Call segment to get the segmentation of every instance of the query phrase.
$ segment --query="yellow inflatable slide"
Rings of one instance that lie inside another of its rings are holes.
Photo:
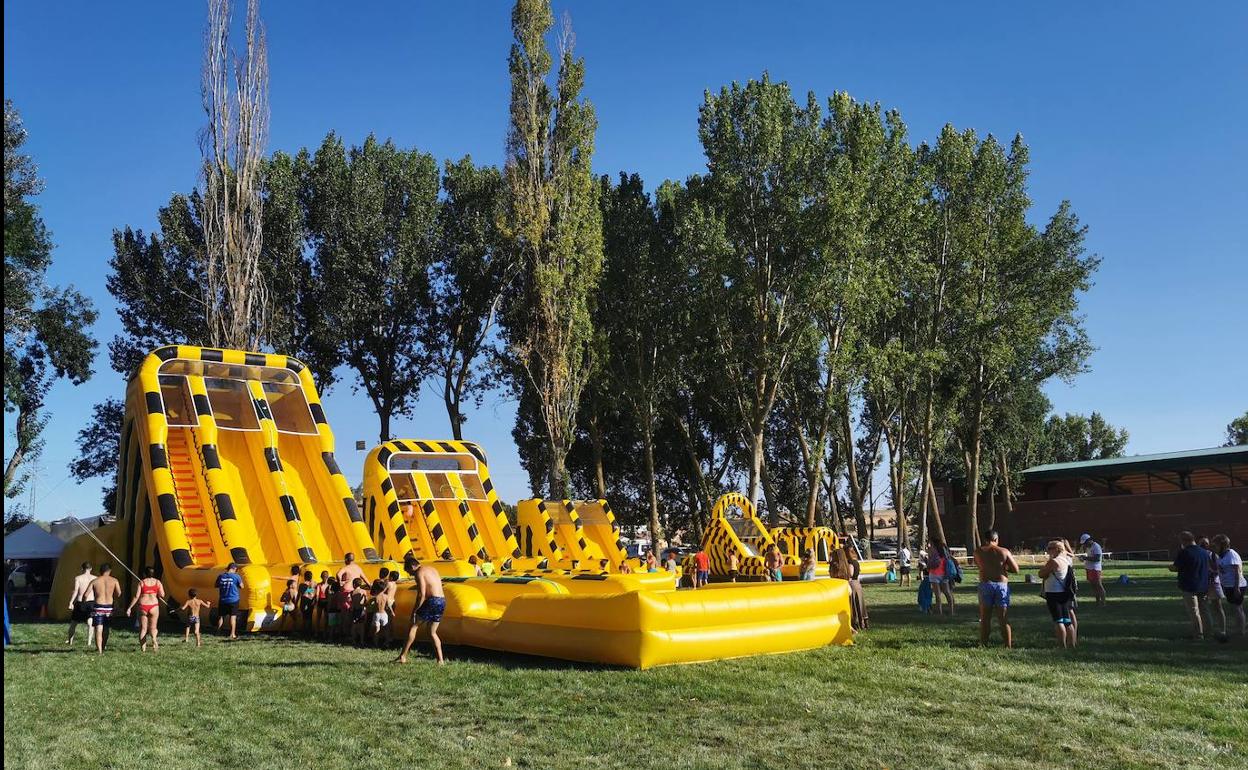
[[[477,444],[464,441],[402,439],[388,442],[372,450],[365,462],[364,503],[366,521],[383,557],[400,560],[411,554],[435,567],[443,577],[447,598],[447,611],[439,633],[445,641],[498,650],[644,668],[659,665],[807,649],[834,643],[850,644],[847,585],[842,581],[715,587],[709,590],[676,591],[670,572],[619,574],[616,551],[604,550],[604,544],[620,548],[613,518],[601,504],[577,527],[570,518],[577,504],[545,502],[547,520],[533,540],[516,534],[491,483],[485,454]],[[555,535],[559,516],[566,516],[578,563],[574,570],[567,537]],[[399,613],[401,621],[409,619],[415,594],[409,589],[400,592]],[[495,575],[479,576],[467,558],[495,567]],[[608,559],[606,571],[593,556]],[[538,501],[527,501],[533,512],[539,509]],[[587,535],[586,527],[602,528]]]
[[[215,579],[230,561],[237,564],[245,585],[239,608],[254,631],[280,615],[280,597],[293,564],[315,573],[338,570],[346,554],[351,552],[369,577],[399,564],[381,558],[334,454],[334,440],[308,369],[298,361],[286,356],[187,346],[166,346],[147,355],[127,385],[113,521],[70,542],[63,553],[52,590],[52,610],[64,615],[77,563],[112,561],[105,547],[136,572],[154,565],[175,602],[183,601],[189,588],[216,604]],[[129,594],[132,578],[117,569]]]

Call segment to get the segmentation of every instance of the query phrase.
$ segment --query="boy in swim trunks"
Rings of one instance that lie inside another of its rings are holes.
[[[387,642],[395,642],[395,621],[397,616],[395,610],[397,595],[399,574],[397,570],[388,571],[383,569],[383,578],[386,582],[385,593],[385,607],[388,617],[387,628],[388,626]]]
[[[372,630],[373,641],[375,646],[381,646],[382,638],[382,632],[389,623],[390,618],[388,610],[387,589],[386,580],[378,579],[371,585],[369,604],[369,617]]]
[[[198,590],[191,587],[188,591],[188,600],[179,608],[185,619],[184,643],[189,642],[190,635],[193,630],[196,641],[196,647],[202,647],[202,642],[200,626],[200,610],[211,607],[210,602],[198,598]]]
[[[123,598],[121,586],[118,580],[111,575],[111,564],[105,563],[100,567],[100,575],[91,582],[90,590],[95,599],[95,603],[92,611],[92,621],[96,629],[96,636],[97,654],[103,654],[110,633],[109,622],[115,602],[120,602]]]
[[[353,583],[353,589],[350,595],[350,619],[352,624],[351,631],[352,642],[359,646],[363,646],[367,627],[367,617],[369,597],[366,588],[366,581],[362,578],[354,578]]]
[[[407,654],[415,641],[420,625],[427,623],[438,663],[445,664],[441,642],[437,634],[438,626],[442,619],[446,604],[440,575],[431,567],[422,564],[413,557],[409,557],[405,564],[407,571],[415,578],[417,594],[416,608],[411,616],[411,626],[406,643],[396,662],[407,663]]]

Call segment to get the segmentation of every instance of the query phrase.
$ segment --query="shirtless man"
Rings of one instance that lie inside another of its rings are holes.
[[[415,578],[417,590],[416,608],[411,616],[411,626],[406,643],[396,662],[407,663],[407,654],[414,643],[421,623],[428,623],[437,661],[440,665],[444,663],[441,642],[437,634],[437,630],[445,609],[445,599],[440,575],[431,566],[423,565],[414,557],[409,557],[405,565],[408,572]]]
[[[87,645],[91,646],[94,641],[94,629],[91,616],[94,603],[94,596],[91,590],[91,585],[95,578],[89,562],[83,562],[81,566],[82,573],[74,578],[73,588],[68,606],[71,611],[71,616],[66,644],[71,646],[75,640],[78,623],[85,623],[88,631]]]
[[[988,644],[993,614],[997,617],[1006,648],[1012,648],[1012,634],[1007,615],[1010,602],[1010,592],[1007,574],[1019,572],[1018,564],[1010,552],[998,545],[999,533],[993,529],[985,532],[983,544],[974,551],[974,558],[978,568],[980,580],[979,588],[980,638],[981,644]]]
[[[340,585],[349,587],[354,585],[354,579],[365,579],[364,573],[361,567],[355,563],[355,557],[353,552],[347,552],[344,557],[344,566],[337,572],[336,576]]]
[[[94,598],[94,606],[92,612],[92,620],[95,627],[97,653],[102,655],[110,633],[109,622],[115,603],[123,600],[122,589],[118,580],[111,575],[111,564],[105,563],[100,567],[100,575],[91,582],[89,591]]]

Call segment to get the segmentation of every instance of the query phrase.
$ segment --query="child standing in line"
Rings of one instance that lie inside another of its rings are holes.
[[[294,627],[294,615],[296,607],[296,597],[297,593],[296,582],[293,578],[287,581],[285,592],[282,593],[280,600],[284,617],[282,627],[284,631],[292,631]]]
[[[326,625],[324,633],[325,640],[336,640],[339,632],[342,615],[342,593],[340,585],[335,577],[330,576],[327,581],[327,596]]]
[[[388,625],[390,618],[387,606],[386,590],[387,586],[385,580],[377,579],[372,585],[370,591],[370,597],[368,601],[369,618],[374,646],[381,647],[383,629]]]
[[[329,576],[328,571],[321,571],[320,580],[315,589],[315,612],[313,625],[314,631],[317,635],[324,635],[327,623]]]
[[[316,586],[313,580],[313,574],[310,570],[304,572],[303,581],[299,589],[299,611],[301,619],[301,627],[303,631],[310,633],[313,628],[313,613],[315,605]]]
[[[185,619],[184,643],[189,642],[190,632],[194,631],[197,648],[202,646],[202,640],[200,628],[200,611],[205,608],[210,608],[212,603],[198,598],[198,591],[192,587],[188,592],[188,600],[179,608]]]
[[[352,639],[356,646],[363,646],[367,629],[368,595],[364,579],[356,577],[353,582],[353,589],[350,596],[350,613],[352,625]]]

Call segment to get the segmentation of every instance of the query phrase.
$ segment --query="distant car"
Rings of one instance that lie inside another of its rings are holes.
[[[29,564],[22,563],[17,565],[9,574],[6,581],[9,589],[24,589],[29,585],[30,581]]]

